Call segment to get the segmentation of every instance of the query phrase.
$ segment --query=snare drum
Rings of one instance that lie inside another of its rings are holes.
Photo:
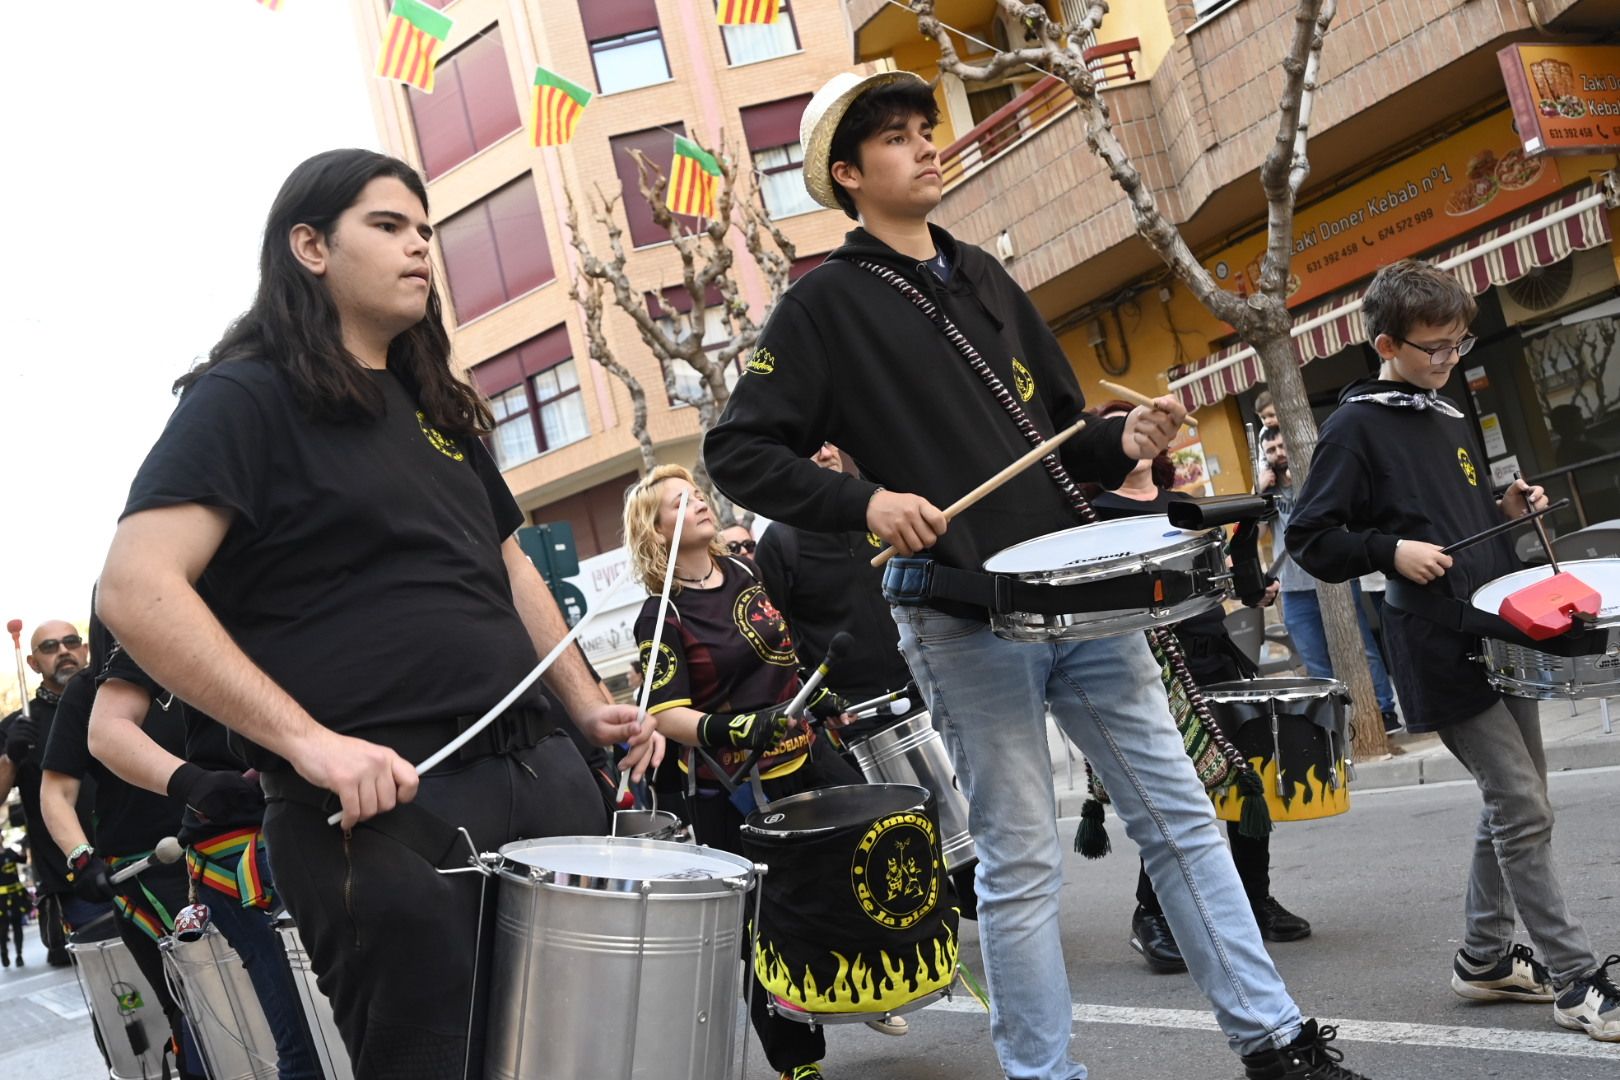
[[[940,828],[942,857],[947,871],[952,873],[976,863],[976,852],[968,824],[968,802],[961,790],[947,751],[926,710],[851,745],[851,749],[864,776],[871,784],[908,784],[925,788],[934,795]]]
[[[113,916],[108,916],[69,936],[66,948],[74,960],[75,973],[108,1062],[110,1080],[140,1080],[161,1075],[165,1069],[164,1050],[169,1038],[169,1026],[159,1001],[119,934]],[[145,1046],[144,1052],[135,1053],[135,1045]]]
[[[640,809],[617,810],[612,817],[612,835],[616,837],[637,837],[645,839],[682,843],[692,842],[690,831],[676,814],[668,811]]]
[[[1221,531],[1191,532],[1172,527],[1167,516],[1153,515],[1096,523],[1042,536],[1005,549],[984,562],[984,571],[1040,586],[1088,585],[1144,579],[1143,601],[1139,605],[1057,614],[1025,612],[991,613],[990,626],[995,635],[1014,641],[1077,641],[1108,637],[1168,625],[1218,607],[1227,594],[1232,576],[1227,567]]]
[[[814,1024],[853,1021],[896,1014],[924,1006],[952,985],[957,963],[958,910],[947,905],[948,886],[940,852],[939,827],[931,792],[913,785],[834,785],[778,800],[752,813],[741,828],[742,845],[749,857],[768,865],[754,950],[755,974],[781,1016]]]
[[[559,837],[510,843],[501,848],[486,1075],[501,1080],[555,1080],[566,1077],[710,1080],[728,1075],[732,1062],[745,896],[755,880],[752,864],[733,854],[698,846],[620,837]]]
[[[1601,636],[1601,650],[1591,655],[1565,657],[1499,639],[1483,638],[1483,660],[1492,686],[1506,695],[1535,699],[1577,699],[1606,698],[1620,694],[1620,559],[1608,558],[1562,562],[1560,568],[1600,592],[1602,600],[1597,622],[1591,633]],[[1475,592],[1470,600],[1475,608],[1497,615],[1507,595],[1553,576],[1551,567],[1535,567],[1498,578]]]
[[[1202,688],[1217,722],[1264,782],[1267,804],[1273,821],[1309,820],[1342,814],[1349,810],[1351,769],[1347,713],[1348,694],[1343,684],[1333,679],[1283,677],[1224,682]],[[1215,794],[1216,816],[1227,821],[1240,821],[1244,797],[1235,784]]]
[[[199,938],[184,942],[170,935],[157,945],[163,956],[164,969],[175,998],[184,1011],[204,1057],[211,1080],[275,1080],[278,1075],[278,1053],[262,1005],[237,953],[225,940],[218,928],[209,924]]]

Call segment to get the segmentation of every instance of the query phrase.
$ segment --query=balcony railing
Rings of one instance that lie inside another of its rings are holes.
[[[1046,76],[996,111],[940,153],[940,164],[943,185],[947,190],[970,177],[996,159],[1075,107],[1076,103],[1068,86],[1055,76]],[[1082,54],[1101,87],[1136,80],[1134,58],[1141,48],[1138,39],[1132,38],[1086,48]]]

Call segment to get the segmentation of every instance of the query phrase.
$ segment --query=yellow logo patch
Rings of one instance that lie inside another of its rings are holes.
[[[746,372],[767,375],[775,371],[776,359],[767,348],[761,347],[755,350],[746,365]]]
[[[870,546],[876,549],[880,549],[884,547],[882,539],[878,534],[869,531],[866,535],[866,539]]]
[[[1468,482],[1472,486],[1478,486],[1477,470],[1465,448],[1459,448],[1456,453],[1459,466]]]
[[[453,440],[448,439],[427,423],[425,415],[422,411],[418,410],[416,414],[422,432],[432,446],[446,456],[456,461],[464,461],[466,457]]]
[[[933,912],[939,900],[941,871],[936,855],[937,835],[934,824],[926,814],[907,811],[886,816],[872,825],[863,836],[852,861],[851,878],[855,895],[867,915],[883,927],[899,930],[911,927]]]
[[[1034,379],[1028,368],[1014,357],[1012,364],[1015,388],[1021,400],[1027,403],[1033,397],[1036,388]]]
[[[653,678],[651,690],[660,690],[669,684],[676,674],[677,660],[675,652],[667,642],[659,641],[659,662],[655,665],[649,664],[652,641],[641,642],[639,651],[642,659],[644,677],[650,676]]]

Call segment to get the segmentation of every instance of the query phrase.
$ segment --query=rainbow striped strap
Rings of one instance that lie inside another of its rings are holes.
[[[134,890],[114,896],[113,903],[119,913],[154,941],[161,941],[173,927],[173,916],[158,898],[154,895],[137,879],[138,891]],[[120,864],[148,857],[153,852],[147,851],[125,856],[110,856],[105,859],[110,869]]]
[[[240,902],[241,906],[269,910],[274,904],[273,892],[266,882],[260,860],[263,850],[262,831],[256,827],[246,827],[219,835],[187,849],[187,866],[192,879]]]

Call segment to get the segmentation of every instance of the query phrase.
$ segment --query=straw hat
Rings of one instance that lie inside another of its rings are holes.
[[[833,136],[851,104],[866,90],[901,82],[913,82],[926,88],[929,84],[917,74],[905,71],[886,71],[864,77],[848,72],[837,74],[813,95],[801,118],[800,137],[804,158],[803,178],[807,191],[818,204],[831,209],[841,209],[834,194],[836,185],[830,174],[830,150]]]

